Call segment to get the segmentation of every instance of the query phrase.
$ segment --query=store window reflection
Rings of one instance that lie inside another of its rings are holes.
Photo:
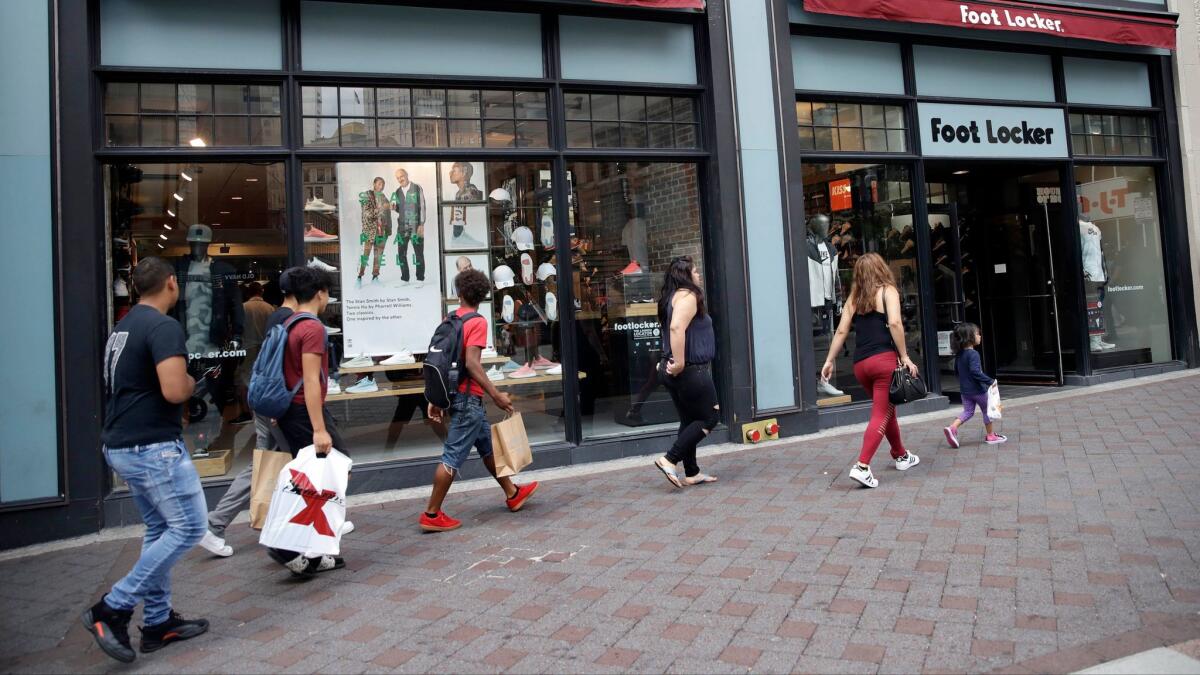
[[[572,192],[571,235],[573,285],[578,303],[576,329],[580,368],[589,375],[579,383],[584,437],[594,437],[677,424],[678,419],[668,393],[659,386],[655,370],[661,350],[661,329],[656,315],[663,274],[673,256],[689,255],[704,272],[697,167],[692,164],[639,162],[596,163],[578,162],[569,165]]]
[[[221,477],[250,462],[256,439],[245,397],[251,365],[261,346],[266,317],[282,299],[277,280],[286,263],[284,173],[281,163],[141,163],[110,165],[105,169],[111,268],[110,325],[119,321],[137,300],[130,278],[131,269],[144,256],[160,256],[174,265],[180,288],[180,298],[171,315],[185,328],[189,373],[197,380],[196,392],[186,406],[184,437],[202,477]]]
[[[910,355],[919,363],[921,335],[917,269],[917,246],[913,220],[910,172],[905,165],[809,163],[803,166],[806,224],[802,234],[807,260],[815,351],[819,358],[828,348],[853,281],[852,269],[859,256],[869,252],[880,253],[889,264],[899,285],[904,326]],[[852,359],[855,337],[852,333],[843,352],[836,355],[834,376],[827,382],[817,381],[817,404],[829,406],[870,399],[870,394],[860,387],[853,374]]]
[[[555,243],[550,166],[546,163],[455,161],[394,161],[386,162],[311,162],[303,164],[305,257],[308,264],[325,269],[335,276],[335,291],[322,319],[330,332],[333,358],[328,403],[357,462],[439,456],[447,430],[426,418],[422,364],[430,338],[443,317],[458,307],[454,276],[468,267],[486,272],[493,281],[492,293],[478,310],[489,321],[489,350],[484,353],[484,366],[498,387],[512,395],[515,408],[522,413],[531,443],[564,441],[563,372],[560,364]],[[489,406],[493,422],[503,415]]]
[[[1102,369],[1169,360],[1172,356],[1165,286],[1158,200],[1154,168],[1140,166],[1101,166],[1078,166],[1075,171],[1079,203],[1079,230],[1089,343],[1093,368]]]

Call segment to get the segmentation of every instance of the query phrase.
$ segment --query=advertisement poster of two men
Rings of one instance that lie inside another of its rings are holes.
[[[384,356],[402,351],[424,354],[430,337],[443,317],[443,298],[451,293],[452,277],[442,278],[457,267],[443,263],[443,252],[456,260],[468,251],[481,252],[468,257],[482,260],[486,274],[487,222],[486,184],[481,162],[348,162],[337,164],[343,314],[346,355]]]

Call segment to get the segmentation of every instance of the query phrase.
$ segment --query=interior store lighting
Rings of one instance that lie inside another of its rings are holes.
[[[258,182],[258,178],[246,178],[245,181],[248,182],[252,183],[254,182]]]
[[[191,182],[193,179],[190,175],[185,172],[187,171],[181,171],[180,176],[185,180],[189,182]]]
[[[170,209],[166,209],[166,213],[173,218],[175,218],[176,214]]]
[[[176,192],[172,195],[175,200],[179,202],[183,202],[184,200],[185,199]]]
[[[172,230],[173,228],[168,224],[164,223],[163,226],[164,228],[168,230]]]
[[[160,232],[160,239],[165,240],[163,241],[167,240],[167,236],[165,234],[161,234]]]
[[[189,143],[192,147],[206,147],[206,142],[202,139],[197,137],[190,140]]]
[[[233,200],[240,200],[244,199],[240,196],[234,196],[230,198]]]
[[[157,244],[158,248],[162,249],[166,249],[165,248],[162,244]]]

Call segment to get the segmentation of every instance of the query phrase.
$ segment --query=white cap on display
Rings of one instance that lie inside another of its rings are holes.
[[[496,188],[489,194],[489,198],[495,201],[502,202],[511,201],[511,195],[505,188]]]
[[[512,288],[515,284],[515,274],[509,266],[505,265],[500,265],[493,270],[492,277],[496,289]]]
[[[213,234],[212,230],[209,226],[202,224],[195,224],[189,227],[186,239],[189,242],[198,242],[211,243],[213,239]]]
[[[553,264],[546,262],[540,265],[537,270],[536,275],[537,281],[544,282],[548,277],[557,275],[556,267]]]
[[[534,250],[534,239],[532,231],[527,226],[520,226],[513,231],[512,240],[518,250],[525,251]]]

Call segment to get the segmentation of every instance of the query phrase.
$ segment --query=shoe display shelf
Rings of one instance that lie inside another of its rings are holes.
[[[841,405],[849,403],[853,400],[849,394],[845,395],[821,398],[816,401],[819,408],[829,407]]]
[[[657,303],[637,303],[626,305],[614,305],[610,306],[606,316],[613,317],[656,317],[658,310]],[[581,320],[598,319],[602,317],[602,312],[598,310],[581,310],[576,312],[576,317]]]
[[[393,365],[379,365],[359,367],[341,367],[338,372],[341,374],[355,374],[412,370],[420,370],[423,365],[421,361],[414,362],[416,363]],[[482,363],[487,366],[502,364],[508,362],[508,357],[494,357],[481,359]]]
[[[424,383],[415,381],[411,383],[405,382],[380,384],[377,391],[361,393],[344,393],[328,395],[326,400],[330,402],[350,401],[363,399],[417,395],[424,394]],[[562,375],[540,374],[532,378],[495,380],[493,384],[500,389],[531,385],[559,382],[563,379]],[[585,379],[587,374],[581,372],[578,379]],[[411,363],[401,367],[412,367]],[[394,369],[399,367],[393,366],[387,368]],[[340,372],[350,372],[344,369]]]

